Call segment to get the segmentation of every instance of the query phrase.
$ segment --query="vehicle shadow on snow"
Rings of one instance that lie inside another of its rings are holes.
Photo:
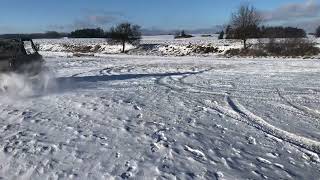
[[[60,91],[70,91],[78,89],[94,89],[98,87],[98,82],[118,81],[136,79],[147,78],[151,78],[151,77],[155,78],[159,78],[172,76],[176,76],[191,75],[198,74],[198,72],[184,72],[182,73],[162,73],[142,74],[129,74],[109,75],[85,76],[81,77],[61,77],[56,79],[56,82]]]

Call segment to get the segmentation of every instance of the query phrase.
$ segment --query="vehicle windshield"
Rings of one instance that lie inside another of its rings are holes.
[[[24,41],[24,47],[26,51],[26,52],[28,55],[36,53],[36,51],[32,46],[32,45],[31,41]]]

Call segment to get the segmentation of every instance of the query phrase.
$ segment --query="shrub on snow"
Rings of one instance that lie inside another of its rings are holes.
[[[279,40],[272,38],[266,43],[264,43],[260,42],[256,47],[247,49],[231,49],[227,51],[226,50],[226,55],[233,56],[254,56],[258,57],[263,56],[283,56],[288,57],[309,56],[317,55],[320,53],[320,49],[316,46],[316,44],[306,39],[302,38],[291,38]]]
[[[316,30],[315,35],[316,37],[320,37],[320,25]]]

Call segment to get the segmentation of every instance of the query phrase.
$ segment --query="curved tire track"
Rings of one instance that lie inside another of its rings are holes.
[[[278,102],[286,102],[283,98],[275,96],[273,97],[264,96],[244,95],[243,92],[253,94],[270,94],[277,95],[277,91],[275,90],[252,89],[242,89],[218,88],[217,91],[212,91],[204,89],[203,91],[201,87],[180,82],[189,77],[192,75],[198,75],[198,73],[196,74],[192,74],[183,76],[175,79],[170,76],[168,77],[164,77],[159,79],[157,83],[170,89],[176,91],[186,91],[190,93],[200,93],[212,95],[227,96],[235,98],[239,98],[255,100],[271,101]],[[296,99],[291,101],[294,101],[292,102],[309,103],[320,103],[320,100],[302,100]],[[298,92],[290,92],[289,90],[288,94],[298,94]]]
[[[270,124],[260,117],[252,113],[243,106],[236,100],[234,100],[229,97],[227,98],[228,104],[232,110],[229,110],[221,106],[220,106],[216,103],[209,103],[206,101],[203,103],[207,106],[213,109],[234,119],[238,120],[258,129],[266,133],[271,135],[288,142],[316,153],[320,153],[320,142],[304,137],[298,135],[281,129],[274,126]]]

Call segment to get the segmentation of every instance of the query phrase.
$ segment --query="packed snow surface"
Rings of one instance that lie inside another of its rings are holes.
[[[48,77],[46,88],[40,91],[26,86],[29,93],[5,92],[0,93],[0,179],[170,179],[319,179],[320,175],[320,64],[319,60],[297,59],[225,59],[209,57],[173,57],[118,55],[106,55],[102,57],[46,57],[48,68],[56,75]],[[10,82],[20,84],[21,77],[11,76]],[[24,86],[19,86],[23,92]]]

